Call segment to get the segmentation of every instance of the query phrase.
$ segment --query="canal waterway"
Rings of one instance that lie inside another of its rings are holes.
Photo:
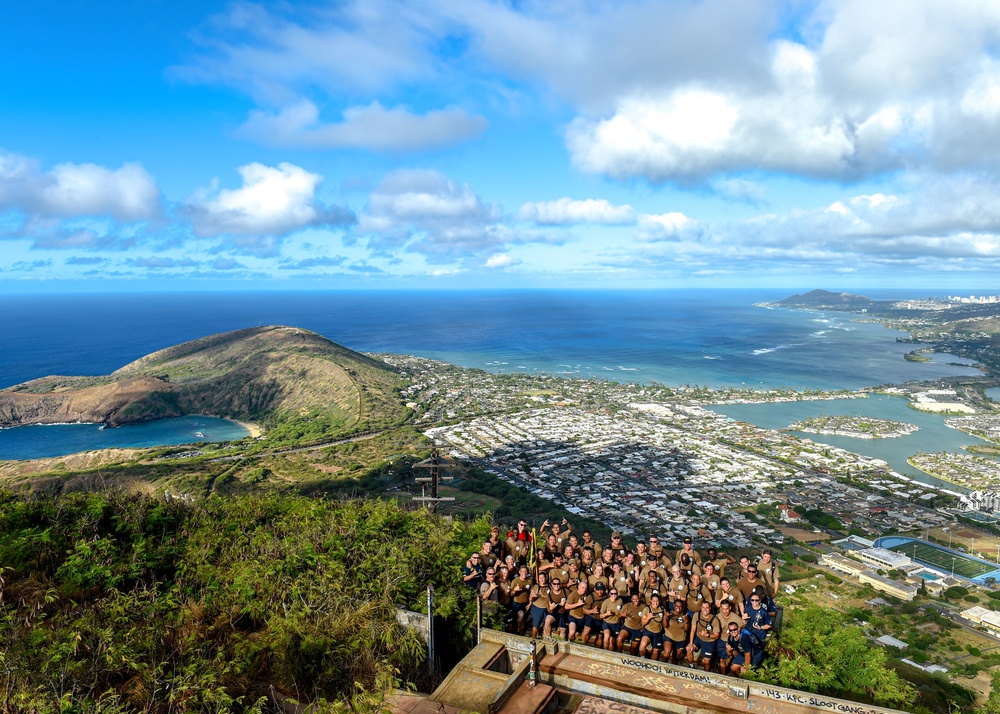
[[[963,447],[973,444],[986,444],[983,440],[947,426],[943,415],[921,412],[909,407],[907,398],[873,393],[866,399],[843,399],[755,404],[740,404],[713,406],[712,410],[740,421],[744,421],[766,429],[787,429],[791,424],[806,418],[831,415],[855,415],[915,424],[920,429],[912,434],[893,438],[865,439],[844,436],[791,431],[797,436],[886,461],[893,470],[924,483],[946,486],[955,490],[964,490],[927,474],[907,464],[907,458],[919,452],[962,452]]]

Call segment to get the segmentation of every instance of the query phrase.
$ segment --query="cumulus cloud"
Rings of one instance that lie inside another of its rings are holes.
[[[633,224],[636,220],[635,210],[629,205],[616,206],[604,199],[575,200],[565,197],[554,201],[525,203],[519,210],[518,216],[521,220],[532,221],[541,225],[561,225],[585,223],[593,223],[611,225]]]
[[[322,123],[317,106],[311,101],[303,100],[274,114],[256,110],[238,132],[242,136],[270,145],[312,149],[353,148],[395,151],[414,151],[440,148],[467,141],[482,134],[489,125],[486,119],[457,108],[432,111],[422,114],[415,113],[405,107],[385,108],[377,101],[365,106],[351,107],[343,111],[343,121],[336,123]]]
[[[508,91],[541,91],[541,100],[560,99],[578,116],[569,123],[565,141],[578,168],[618,179],[705,185],[719,177],[748,172],[770,172],[853,181],[911,165],[946,170],[995,167],[1000,159],[1000,72],[995,50],[1000,31],[1000,6],[987,0],[885,0],[874,7],[865,0],[831,0],[788,6],[763,0],[705,0],[696,3],[632,0],[616,3],[510,3],[497,0],[349,0],[305,8],[237,3],[200,31],[201,49],[189,65],[178,71],[194,81],[222,82],[248,92],[267,108],[253,115],[245,130],[297,146],[358,146],[396,150],[445,144],[448,127],[456,137],[476,136],[486,120],[460,109],[411,111],[378,103],[359,106],[356,97],[419,97],[435,107],[457,105],[475,88],[493,87],[499,107]],[[322,123],[312,99],[320,96],[348,107],[341,122]]]
[[[521,261],[516,261],[513,257],[508,254],[496,254],[488,258],[485,264],[485,268],[506,268],[517,264]]]
[[[126,163],[116,170],[94,164],[61,163],[43,172],[36,161],[19,155],[0,153],[0,209],[14,209],[30,215],[58,217],[108,216],[124,221],[134,221],[152,218],[158,214],[160,193],[155,181],[139,164]]]
[[[408,169],[390,173],[370,195],[368,208],[358,219],[358,231],[371,236],[370,245],[382,251],[403,246],[429,256],[454,257],[494,250],[515,236],[499,222],[500,212],[499,206],[483,201],[467,184],[458,184],[437,171]]]
[[[238,189],[211,189],[187,204],[184,210],[191,220],[196,233],[201,236],[281,236],[309,226],[326,225],[346,225],[353,221],[353,214],[339,207],[326,207],[316,200],[315,193],[323,177],[289,163],[281,163],[275,168],[252,162],[238,169],[244,184]]]
[[[644,214],[639,217],[639,237],[644,240],[651,241],[675,241],[697,237],[699,227],[697,222],[680,212],[670,212],[662,214]]]

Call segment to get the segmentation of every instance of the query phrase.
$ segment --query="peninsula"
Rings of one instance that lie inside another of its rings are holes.
[[[369,417],[396,419],[405,411],[393,393],[400,379],[392,367],[343,347],[311,331],[285,326],[266,326],[213,335],[157,351],[102,377],[49,376],[0,390],[0,427],[71,422],[101,423],[111,427],[191,414],[209,415],[250,422],[273,422],[284,419],[322,415],[327,422],[342,429],[360,429]]]

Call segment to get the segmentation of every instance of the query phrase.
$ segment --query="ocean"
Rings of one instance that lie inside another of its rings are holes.
[[[947,364],[958,359],[939,355],[930,363],[908,362],[901,358],[912,346],[895,342],[900,334],[875,324],[853,322],[846,313],[757,308],[754,303],[781,300],[794,290],[505,291],[344,291],[6,295],[0,313],[0,388],[50,374],[73,375],[106,374],[155,350],[214,333],[259,325],[282,324],[313,330],[355,351],[415,354],[492,371],[560,374],[639,382],[808,389],[850,389],[948,375],[978,374],[975,369]],[[929,293],[910,291],[866,291],[875,299],[927,297]]]

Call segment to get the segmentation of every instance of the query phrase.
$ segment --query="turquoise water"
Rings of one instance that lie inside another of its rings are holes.
[[[186,416],[105,430],[94,424],[31,425],[0,430],[0,460],[19,460],[60,456],[83,451],[111,448],[136,448],[204,442],[219,442],[243,439],[250,434],[245,428],[229,420],[202,416]]]
[[[847,389],[980,373],[939,354],[925,364],[902,359],[914,345],[895,342],[900,333],[875,324],[851,322],[854,316],[844,313],[762,308],[753,303],[780,300],[795,290],[510,291],[356,291],[6,296],[0,316],[0,388],[47,375],[103,375],[153,351],[206,335],[258,325],[281,324],[311,329],[353,350],[421,355],[494,372],[545,373],[623,381],[730,386]],[[182,425],[161,422],[143,427],[163,437],[135,437],[139,443],[106,444],[104,432],[87,441],[92,426],[0,438],[0,458],[30,458],[40,450],[31,441],[38,438],[65,453],[76,450],[195,441]],[[927,297],[924,292],[868,292],[875,299]]]
[[[1000,388],[988,388],[984,390],[985,396],[990,399],[996,402],[1000,403]]]
[[[921,472],[908,464],[907,458],[918,452],[960,452],[963,446],[987,443],[982,440],[945,425],[946,416],[916,411],[910,408],[905,397],[874,394],[864,399],[846,399],[760,404],[741,404],[710,407],[717,412],[767,429],[785,429],[795,422],[810,417],[830,415],[860,415],[909,423],[919,427],[919,431],[905,436],[883,439],[863,439],[834,435],[791,432],[801,437],[886,461],[892,469],[922,482],[942,485],[946,483]]]

